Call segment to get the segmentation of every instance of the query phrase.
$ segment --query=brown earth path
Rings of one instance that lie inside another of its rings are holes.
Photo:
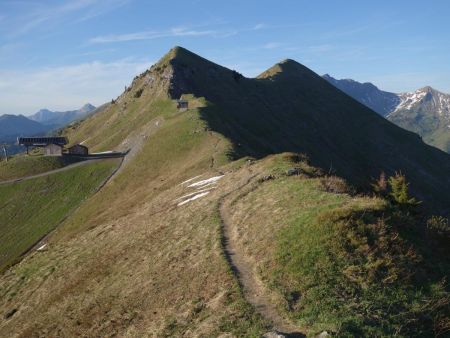
[[[272,329],[277,333],[285,337],[305,337],[301,330],[287,319],[280,314],[276,304],[276,297],[264,284],[258,276],[255,264],[252,264],[251,260],[246,254],[243,247],[238,244],[237,237],[239,235],[231,221],[230,204],[240,197],[230,198],[238,194],[242,195],[242,189],[249,186],[255,175],[248,179],[245,184],[221,198],[219,202],[219,212],[221,221],[223,249],[226,257],[238,281],[246,299],[262,316],[266,320],[272,325]],[[252,188],[248,188],[249,192]]]

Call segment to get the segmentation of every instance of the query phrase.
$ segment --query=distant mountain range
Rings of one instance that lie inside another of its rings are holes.
[[[325,73],[322,77],[342,91],[386,118],[392,122],[406,129],[414,132],[420,135],[424,141],[445,151],[450,153],[450,95],[438,91],[428,86],[412,92],[397,94],[381,90],[371,83],[361,83],[351,79],[344,79],[338,80]]]
[[[18,136],[23,135],[33,135],[45,132],[49,129],[42,124],[38,122],[32,120],[22,115],[9,115],[5,114],[5,115],[0,116],[0,140],[5,142],[13,140]]]
[[[59,128],[85,116],[97,108],[90,104],[87,104],[77,110],[61,112],[56,112],[45,109],[41,109],[36,113],[28,117],[21,115],[15,115],[5,114],[0,116],[0,143],[14,144],[18,136],[32,136],[43,135],[55,129]],[[18,151],[15,146],[13,152]]]
[[[88,103],[79,109],[76,110],[59,112],[57,111],[51,111],[47,109],[42,109],[37,112],[28,118],[32,120],[48,126],[62,126],[67,124],[75,120],[82,118],[95,109],[96,107]]]

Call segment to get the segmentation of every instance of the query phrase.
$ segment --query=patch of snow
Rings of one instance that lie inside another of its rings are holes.
[[[439,104],[438,111],[440,115],[445,115],[445,117],[449,118],[450,116],[450,96],[440,93],[438,94],[439,100]]]
[[[110,154],[114,152],[112,151],[103,151],[105,152],[101,152],[91,153],[91,155],[106,154]]]
[[[411,92],[398,94],[398,98],[400,99],[400,102],[390,114],[389,112],[388,117],[393,113],[399,110],[404,109],[408,110],[414,108],[428,93],[432,93],[432,99],[430,102],[432,109],[438,113],[438,114],[447,118],[450,118],[450,95],[445,94],[437,91],[430,91],[430,89],[425,88],[414,91],[416,92]]]
[[[225,175],[221,175],[219,176],[211,177],[211,178],[194,183],[191,184],[187,187],[198,188],[203,188],[210,185],[215,183],[223,177]]]
[[[177,204],[179,206],[181,206],[189,202],[197,199],[207,195],[208,193],[209,195],[209,191],[204,191],[206,192],[199,193],[188,199]]]
[[[203,175],[200,175],[193,177],[181,183],[180,185],[183,185],[192,181],[202,176]]]
[[[47,244],[44,244],[35,250],[39,251],[42,251],[46,248]]]
[[[202,192],[209,191],[213,189],[215,189],[215,187],[208,187],[210,188],[195,191],[195,192],[190,193],[180,197],[173,201],[178,201],[193,195],[195,195]]]
[[[395,110],[404,109],[411,109],[415,104],[419,102],[426,96],[427,92],[419,89],[414,92],[405,93],[399,94],[400,102],[398,105]]]
[[[86,139],[84,140],[78,144],[82,145],[89,139]]]

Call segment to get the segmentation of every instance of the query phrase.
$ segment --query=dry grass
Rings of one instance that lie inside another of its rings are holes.
[[[29,337],[40,336],[134,336],[138,337],[183,336],[217,336],[225,331],[240,336],[259,336],[263,325],[260,319],[243,299],[236,282],[222,253],[217,212],[217,199],[247,177],[245,173],[227,174],[216,190],[205,197],[178,208],[174,200],[186,193],[185,188],[179,185],[182,180],[201,174],[208,176],[217,175],[216,165],[224,164],[222,156],[229,144],[215,133],[207,132],[193,114],[189,113],[168,118],[157,132],[149,137],[141,151],[118,175],[61,226],[50,239],[47,251],[34,253],[0,278],[0,310],[3,315],[13,309],[18,309],[14,315],[0,324],[0,331],[7,336]]]

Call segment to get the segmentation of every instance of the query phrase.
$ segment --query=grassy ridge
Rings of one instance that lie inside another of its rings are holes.
[[[98,187],[112,172],[117,164],[117,160],[106,160],[79,167],[63,172],[22,182],[0,186],[0,208],[1,212],[0,225],[0,270],[15,262],[19,256],[34,244],[40,238],[55,228],[60,222]]]
[[[12,158],[7,162],[0,162],[0,181],[24,177],[37,174],[56,169],[63,167],[65,164],[61,157],[28,156],[17,156]]]
[[[0,328],[7,333],[19,332],[25,336],[30,332],[47,335],[62,333],[67,335],[104,336],[118,335],[145,336],[150,333],[159,337],[192,336],[214,337],[228,331],[239,337],[260,337],[265,327],[261,319],[245,301],[222,253],[218,234],[220,225],[215,201],[205,198],[181,208],[176,207],[175,201],[187,192],[180,182],[198,175],[218,175],[217,170],[227,161],[225,156],[230,144],[223,137],[206,129],[197,108],[181,113],[168,104],[168,108],[159,112],[164,118],[154,133],[148,136],[142,148],[132,160],[125,165],[112,181],[67,219],[52,237],[49,250],[41,254],[30,256],[12,270],[18,279],[0,279],[0,312],[15,307],[21,309]],[[34,308],[22,305],[34,303],[37,296],[42,300]],[[27,285],[20,281],[24,274]],[[72,313],[62,317],[60,313]],[[36,286],[37,292],[30,293]]]
[[[127,215],[136,204],[144,200],[149,201],[160,192],[169,188],[183,177],[189,178],[200,170],[206,170],[212,166],[219,166],[227,161],[225,154],[230,145],[221,135],[205,132],[206,123],[200,119],[199,109],[192,109],[183,113],[178,113],[172,101],[165,99],[159,106],[158,115],[151,115],[155,117],[164,117],[164,121],[159,126],[153,134],[146,138],[146,142],[135,159],[127,165],[126,171],[117,175],[113,183],[103,189],[101,195],[93,197],[92,203],[75,214],[67,223],[63,232],[58,236],[63,236],[72,234],[95,224]],[[202,100],[191,100],[190,106],[200,105],[204,104]],[[108,210],[112,202],[121,200],[112,210]],[[122,201],[120,196],[133,196]],[[149,194],[148,184],[153,188]],[[98,212],[107,209],[108,213]]]
[[[340,179],[315,176],[307,166],[301,164],[306,175],[302,178],[282,176],[263,184],[235,204],[235,218],[240,224],[243,238],[241,242],[258,264],[258,270],[265,282],[282,295],[285,301],[284,310],[303,327],[307,327],[310,334],[316,334],[324,330],[340,337],[369,336],[389,336],[420,337],[433,336],[444,332],[450,323],[449,308],[450,295],[443,282],[448,275],[449,262],[439,257],[438,251],[425,245],[422,234],[416,233],[417,224],[413,217],[395,210],[386,200],[379,198],[352,196],[345,192],[345,183]],[[284,166],[278,163],[271,168],[279,173]]]
[[[439,320],[439,309],[430,303],[438,304],[441,297],[449,299],[439,281],[428,280],[419,275],[424,274],[424,267],[420,265],[421,258],[417,251],[411,249],[409,245],[396,229],[394,219],[384,218],[389,213],[382,201],[376,200],[351,199],[347,196],[321,192],[320,183],[316,180],[304,182],[289,189],[289,195],[302,202],[302,206],[293,218],[288,221],[288,226],[280,232],[277,253],[278,268],[273,272],[272,282],[284,295],[293,316],[301,322],[317,330],[327,329],[341,336],[422,336],[432,335],[434,322]]]

